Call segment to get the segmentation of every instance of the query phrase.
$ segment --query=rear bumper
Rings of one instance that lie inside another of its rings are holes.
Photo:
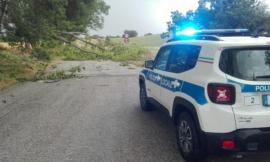
[[[216,133],[204,133],[205,135],[205,141],[207,142],[204,142],[205,146],[209,153],[214,153],[214,154],[224,152],[234,153],[237,152],[246,152],[257,151],[270,150],[270,128],[264,128],[260,129],[245,129],[239,130],[229,133],[222,134]],[[223,149],[223,145],[222,145],[224,140],[231,140],[235,142],[235,148],[231,150],[227,150]]]

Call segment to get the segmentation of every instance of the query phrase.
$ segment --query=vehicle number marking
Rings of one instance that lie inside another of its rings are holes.
[[[260,97],[258,96],[245,96],[244,99],[245,105],[247,106],[260,105]]]

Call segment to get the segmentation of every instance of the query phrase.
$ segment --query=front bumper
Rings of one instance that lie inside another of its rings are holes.
[[[204,144],[209,153],[231,152],[246,152],[257,151],[270,150],[270,128],[263,128],[259,129],[243,129],[239,130],[229,133],[222,134],[216,133],[204,133]],[[231,140],[235,142],[235,148],[231,150],[224,150],[222,146],[222,142],[226,140]]]

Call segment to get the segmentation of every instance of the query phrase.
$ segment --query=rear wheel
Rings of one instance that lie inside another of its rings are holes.
[[[203,160],[205,156],[205,155],[199,144],[199,137],[196,129],[195,124],[192,118],[188,113],[184,112],[178,116],[177,123],[177,141],[179,149],[184,159],[189,162],[198,162]]]
[[[146,88],[144,83],[143,82],[140,86],[140,101],[141,109],[144,111],[149,111],[153,110],[152,105],[151,105],[147,96],[147,93]]]

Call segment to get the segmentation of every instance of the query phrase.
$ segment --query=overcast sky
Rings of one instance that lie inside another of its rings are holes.
[[[170,19],[170,15],[171,11],[179,10],[184,13],[191,9],[193,10],[197,8],[198,4],[197,5],[198,0],[104,0],[107,4],[111,6],[111,8],[108,16],[105,17],[104,27],[102,30],[91,32],[92,34],[109,35],[121,35],[125,29],[134,30],[138,31],[140,35],[144,35],[146,33],[150,32],[156,34],[162,33],[162,32],[166,31],[167,26],[166,24]],[[270,0],[263,0],[268,4],[270,4]]]

